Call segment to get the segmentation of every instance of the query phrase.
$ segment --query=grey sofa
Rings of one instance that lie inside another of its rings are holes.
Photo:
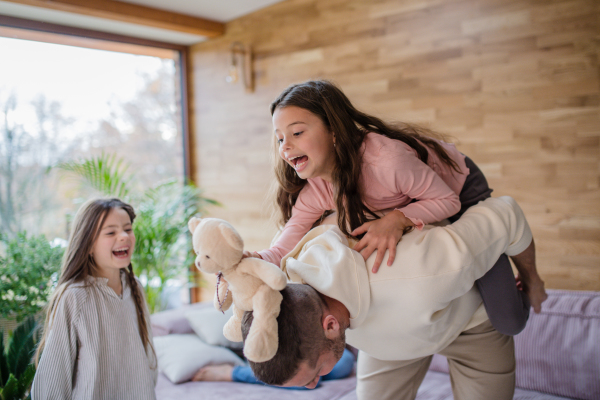
[[[549,298],[545,303],[541,314],[532,314],[525,330],[515,338],[517,368],[515,400],[600,399],[600,292],[584,292],[549,290]],[[173,384],[161,373],[156,389],[157,400],[199,400],[210,399],[227,400],[231,399],[258,400],[272,399],[317,400],[355,400],[355,377],[325,382],[317,390],[291,391],[257,385],[234,383],[202,382],[189,382],[177,385]],[[436,355],[418,393],[417,400],[449,400],[453,398],[447,364],[443,357]],[[192,332],[180,309],[157,314],[152,317],[154,335]],[[200,307],[209,305],[194,305]]]

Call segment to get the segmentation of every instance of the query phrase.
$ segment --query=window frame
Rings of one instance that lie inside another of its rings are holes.
[[[172,50],[179,54],[179,76],[181,112],[182,137],[184,149],[183,153],[184,181],[189,182],[194,182],[192,159],[192,144],[190,126],[189,80],[189,46],[134,37],[98,31],[55,24],[7,16],[0,15],[0,26],[47,33],[63,36],[71,36],[104,41],[108,44],[111,42],[128,44]],[[68,44],[58,40],[49,42],[60,44]]]
[[[49,23],[7,16],[0,14],[0,26],[11,28],[54,34],[54,39],[61,36],[70,37],[76,37],[100,40],[108,43],[121,43],[172,50],[179,54],[179,76],[181,111],[181,122],[182,132],[184,182],[194,182],[193,146],[189,115],[191,110],[189,99],[190,81],[189,46],[134,37]],[[201,287],[190,287],[190,303],[200,302],[201,297]],[[189,270],[194,273],[195,281],[199,280],[197,271],[192,264]],[[47,42],[59,44],[72,44],[53,40]],[[5,38],[10,36],[1,35]]]

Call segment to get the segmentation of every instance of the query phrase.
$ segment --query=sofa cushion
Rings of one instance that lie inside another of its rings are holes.
[[[199,369],[207,365],[214,364],[223,364],[244,365],[243,361],[231,351],[222,347],[208,345],[194,334],[173,334],[154,338],[154,345],[158,361],[158,369],[163,373],[174,383],[178,383],[189,381]]]
[[[192,309],[185,312],[185,316],[193,330],[203,341],[210,345],[228,347],[228,348],[239,349],[243,348],[243,342],[233,342],[226,339],[223,333],[224,326],[233,315],[233,306],[223,313],[212,307],[198,309]]]
[[[524,331],[515,337],[515,347],[517,364],[516,383],[518,387],[568,397],[583,399],[600,399],[600,292],[587,292],[548,290],[549,298],[544,303],[540,314],[532,314]]]
[[[212,307],[212,303],[204,302],[185,306],[156,313],[151,315],[151,327],[153,336],[162,336],[170,334],[180,334],[195,333],[185,316],[185,313],[192,310],[198,310]]]

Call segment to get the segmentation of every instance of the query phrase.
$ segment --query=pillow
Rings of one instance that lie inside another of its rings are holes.
[[[531,313],[529,321],[523,332],[515,337],[516,375],[516,386],[522,388],[570,398],[585,399],[600,399],[600,348],[598,344],[600,329],[600,292],[583,291],[549,290],[547,301],[543,303],[541,314]]]
[[[151,315],[152,336],[161,336],[171,334],[180,334],[193,333],[193,330],[184,315],[185,312],[189,310],[207,308],[214,308],[211,302],[206,302],[202,303],[196,303],[178,308],[159,312]]]
[[[227,347],[234,349],[239,349],[243,348],[243,342],[232,342],[225,338],[223,334],[223,328],[229,319],[233,314],[232,307],[223,314],[213,307],[186,311],[184,314],[194,332],[205,342],[210,345]]]
[[[155,337],[153,341],[157,357],[159,371],[165,374],[170,381],[174,383],[181,383],[190,380],[200,368],[212,364],[222,364],[229,363],[235,365],[244,365],[244,362],[230,350],[221,347],[211,346],[205,343],[194,334],[173,334],[165,336]]]

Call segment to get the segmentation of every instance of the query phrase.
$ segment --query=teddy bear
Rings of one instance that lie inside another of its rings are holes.
[[[233,303],[233,314],[224,327],[223,334],[229,341],[242,342],[241,322],[245,311],[253,311],[253,320],[244,345],[244,354],[250,361],[261,362],[269,360],[275,356],[278,346],[278,331],[277,318],[279,314],[282,297],[280,291],[285,288],[287,281],[285,273],[273,264],[258,258],[243,258],[243,240],[236,230],[226,221],[215,218],[202,218],[192,217],[188,223],[188,227],[193,236],[193,247],[197,256],[195,262],[196,267],[203,272],[218,275],[218,281],[214,299],[214,307],[221,311],[227,310]]]

